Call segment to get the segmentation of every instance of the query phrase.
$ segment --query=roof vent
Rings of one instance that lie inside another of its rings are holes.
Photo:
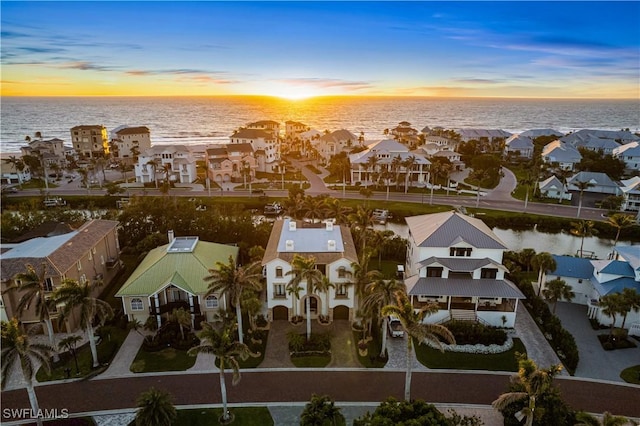
[[[329,221],[327,221],[326,224],[326,231],[333,231],[333,222]]]
[[[292,240],[286,240],[285,245],[285,251],[293,251],[294,249],[294,241]]]
[[[328,240],[328,251],[336,251],[336,241],[334,240]]]
[[[289,224],[289,231],[292,232],[296,231],[296,228],[297,226],[295,221],[290,221]]]

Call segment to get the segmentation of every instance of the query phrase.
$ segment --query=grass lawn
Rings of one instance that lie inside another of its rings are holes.
[[[21,188],[24,189],[38,189],[40,188],[45,189],[46,187],[45,183],[43,179],[36,178],[22,184]],[[58,187],[58,185],[52,182],[53,178],[49,178],[48,185],[49,189]]]
[[[170,347],[156,352],[147,352],[141,347],[133,362],[130,367],[130,370],[135,373],[171,371],[184,371],[193,366],[197,357],[188,355],[186,351],[178,350]]]
[[[475,370],[502,371],[518,371],[518,364],[516,358],[516,352],[521,353],[526,353],[526,349],[520,339],[514,339],[514,345],[511,350],[497,354],[473,354],[454,352],[446,352],[442,353],[423,344],[414,346],[418,360],[424,365],[429,368]]]
[[[369,267],[371,269],[376,269],[380,271],[383,275],[385,279],[397,279],[397,265],[403,263],[393,260],[382,260],[379,266],[377,257],[375,257],[370,260]]]
[[[366,368],[383,368],[386,364],[389,358],[379,358],[378,356],[380,352],[382,342],[378,336],[374,336],[374,339],[368,342],[368,352],[367,356],[360,356],[358,351],[358,359],[361,364]],[[353,337],[355,342],[358,342],[362,336],[362,332],[357,331],[353,331]]]
[[[620,376],[625,382],[635,384],[640,384],[640,365],[636,365],[625,369],[620,373]]]
[[[291,357],[292,363],[298,368],[323,368],[327,366],[331,360],[331,356],[329,355],[326,356],[316,355],[309,356]]]
[[[250,345],[250,349],[259,356],[249,356],[246,360],[238,359],[239,364],[241,369],[253,368],[257,368],[261,364],[264,359],[266,348],[267,341],[268,337],[268,330],[264,330],[264,337],[260,344]],[[247,342],[250,340],[246,333],[244,336],[244,341]],[[219,367],[219,361],[216,357],[215,363],[216,367]]]
[[[206,426],[219,424],[218,419],[222,414],[222,408],[216,408],[214,409],[202,409],[178,410],[178,418],[173,424],[176,426]],[[239,407],[229,409],[235,417],[233,425],[254,426],[266,426],[275,424],[274,423],[267,407]]]
[[[37,371],[36,380],[40,382],[59,380],[67,378],[65,369],[70,368],[72,378],[84,377],[95,371],[92,367],[93,362],[89,343],[88,343],[77,349],[78,365],[80,369],[79,374],[76,374],[75,363],[72,355],[61,357],[61,362],[51,366],[53,367],[49,376],[42,367]],[[102,364],[110,362],[117,352],[128,334],[128,330],[123,330],[116,327],[111,327],[111,340],[104,339],[97,347],[99,362]]]

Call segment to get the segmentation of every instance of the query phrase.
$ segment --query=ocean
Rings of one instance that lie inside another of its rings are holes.
[[[640,132],[640,100],[551,100],[529,99],[473,98],[320,97],[303,100],[292,100],[255,96],[236,96],[232,97],[67,97],[59,98],[37,97],[2,97],[0,111],[0,152],[16,153],[25,142],[25,136],[41,132],[44,138],[60,138],[70,145],[70,128],[83,124],[103,124],[110,130],[122,125],[144,125],[150,129],[152,144],[202,144],[225,143],[234,130],[250,122],[264,119],[275,120],[283,123],[288,120],[300,121],[320,131],[346,128],[358,136],[363,131],[367,141],[382,140],[384,129],[395,127],[401,121],[409,121],[418,131],[425,127],[502,129],[514,133],[537,128],[552,128],[564,133],[585,128],[612,130],[629,129],[635,132]]]

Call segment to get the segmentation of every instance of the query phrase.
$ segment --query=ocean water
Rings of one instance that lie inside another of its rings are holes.
[[[246,123],[263,119],[277,120],[283,124],[287,120],[300,121],[320,131],[345,128],[357,135],[364,131],[366,141],[382,140],[384,129],[394,127],[401,121],[409,121],[418,131],[425,127],[502,129],[514,133],[536,128],[552,128],[564,133],[585,128],[615,130],[626,128],[636,132],[640,131],[640,100],[549,100],[527,99],[460,98],[329,97],[323,97],[294,101],[276,98],[252,96],[232,97],[70,97],[58,98],[36,97],[5,97],[1,99],[0,114],[0,151],[5,152],[18,152],[27,135],[40,131],[45,138],[58,137],[70,145],[70,128],[83,124],[103,124],[109,131],[121,125],[146,125],[151,131],[152,144],[198,144],[225,143],[234,130]]]

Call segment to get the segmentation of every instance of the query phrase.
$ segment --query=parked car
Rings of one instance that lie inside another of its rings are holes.
[[[389,333],[392,337],[402,337],[404,336],[404,332],[401,321],[395,316],[392,315],[388,317],[388,321],[387,321]]]

